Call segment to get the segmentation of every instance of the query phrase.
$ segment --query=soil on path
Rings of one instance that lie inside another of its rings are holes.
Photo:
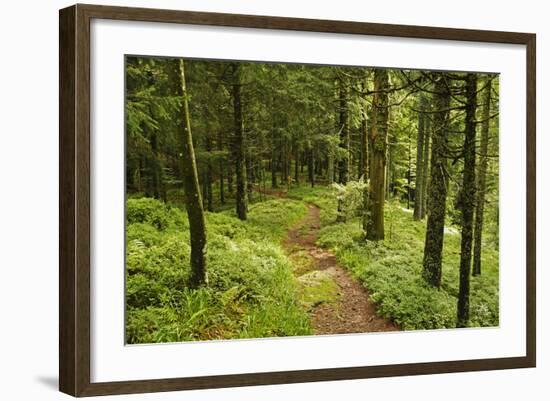
[[[302,286],[315,285],[310,279],[300,280],[307,277],[321,277],[325,280],[329,279],[334,282],[337,293],[333,300],[325,302],[319,302],[312,304],[309,310],[315,334],[336,334],[374,332],[395,331],[399,329],[394,323],[377,315],[375,304],[369,300],[369,291],[344,268],[338,264],[336,257],[332,253],[317,246],[316,242],[320,225],[320,209],[313,205],[308,205],[308,215],[289,231],[287,239],[283,243],[291,259],[300,258],[303,266],[304,258],[306,259],[306,268],[299,269],[295,272],[301,282]]]

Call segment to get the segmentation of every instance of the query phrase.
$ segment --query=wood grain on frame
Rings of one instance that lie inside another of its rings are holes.
[[[533,367],[536,362],[536,272],[535,266],[536,244],[536,172],[535,157],[536,135],[536,38],[534,34],[353,22],[164,10],[88,5],[76,5],[60,10],[59,20],[60,69],[59,73],[60,91],[59,115],[60,123],[59,146],[60,155],[59,170],[59,275],[59,387],[62,392],[75,396],[84,396],[212,388],[336,380]],[[253,28],[352,34],[414,38],[518,44],[527,46],[527,83],[527,160],[526,295],[526,356],[522,357],[439,362],[259,373],[98,383],[90,383],[90,127],[90,22],[91,18]]]

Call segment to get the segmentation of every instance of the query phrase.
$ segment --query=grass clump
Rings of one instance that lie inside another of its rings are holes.
[[[126,257],[126,340],[130,344],[197,340],[304,335],[312,333],[309,319],[300,301],[300,288],[292,273],[292,267],[278,243],[287,229],[305,214],[306,208],[302,203],[290,200],[272,200],[251,206],[248,222],[239,221],[230,211],[219,213],[206,213],[208,236],[208,262],[209,286],[195,290],[188,289],[189,268],[189,228],[185,212],[155,199],[140,198],[127,200]]]

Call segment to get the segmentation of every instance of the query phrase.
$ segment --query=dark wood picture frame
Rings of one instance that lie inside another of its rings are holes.
[[[87,396],[274,384],[472,371],[534,367],[536,362],[536,273],[535,269],[536,203],[535,129],[536,111],[536,38],[535,34],[365,23],[355,22],[163,10],[89,5],[78,4],[59,11],[60,46],[59,93],[60,153],[59,176],[59,255],[60,259],[59,316],[59,391],[75,396]],[[112,382],[92,383],[90,379],[90,150],[90,22],[93,18],[104,19],[188,24],[351,34],[512,44],[526,45],[526,87],[527,111],[526,128],[527,154],[526,279],[526,356],[516,357],[373,366],[273,372]]]

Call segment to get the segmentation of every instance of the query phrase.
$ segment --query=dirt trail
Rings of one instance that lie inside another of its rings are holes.
[[[296,270],[296,274],[303,286],[317,285],[315,279],[332,280],[337,286],[331,285],[337,292],[332,300],[313,303],[309,309],[315,334],[336,334],[392,331],[399,330],[392,322],[377,316],[375,304],[369,300],[369,291],[337,263],[335,255],[315,245],[320,227],[320,209],[313,205],[309,205],[308,215],[289,231],[287,239],[283,243],[291,259],[299,260],[308,267]]]

